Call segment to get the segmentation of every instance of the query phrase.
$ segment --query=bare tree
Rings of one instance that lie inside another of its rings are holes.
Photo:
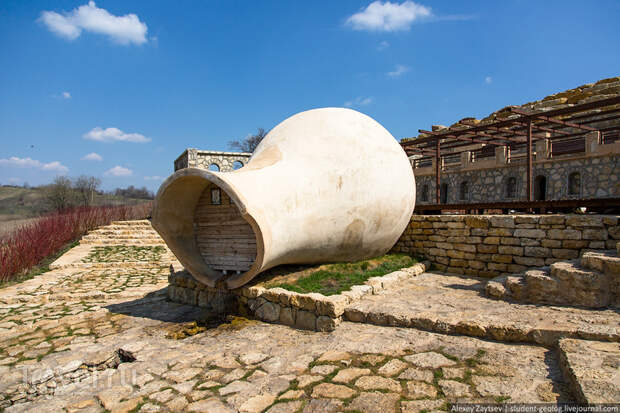
[[[128,198],[147,199],[154,199],[154,194],[145,187],[140,188],[136,188],[132,185],[131,185],[125,189],[121,188],[116,188],[113,193],[117,196]]]
[[[62,210],[66,209],[72,205],[74,194],[70,179],[63,176],[57,176],[47,188],[46,193],[46,197],[48,202],[54,210]]]
[[[229,142],[228,144],[231,149],[235,149],[239,150],[243,152],[253,153],[256,148],[266,135],[269,132],[262,128],[258,128],[257,134],[253,135],[249,135],[245,138],[241,140],[234,140]]]
[[[87,177],[89,176],[82,175],[76,179],[73,186],[83,206],[88,206],[93,204],[94,200],[94,195],[97,189],[101,183],[100,179],[93,176]]]

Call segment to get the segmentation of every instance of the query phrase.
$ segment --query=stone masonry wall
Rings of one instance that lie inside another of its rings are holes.
[[[620,164],[618,155],[564,160],[557,160],[535,163],[533,169],[533,181],[539,176],[544,176],[546,180],[546,192],[544,199],[598,198],[615,197],[620,197]],[[526,197],[526,168],[524,164],[508,165],[500,167],[466,171],[442,171],[441,184],[446,183],[448,188],[447,203],[467,203],[522,200]],[[416,175],[416,204],[435,204],[435,175]],[[579,192],[573,195],[569,194],[568,188],[569,182],[569,175],[574,172],[579,172],[581,176]],[[513,176],[516,180],[516,193],[514,197],[510,198],[507,193],[507,181]],[[467,190],[465,197],[461,200],[460,186],[462,182],[467,182]],[[428,199],[423,201],[424,186],[427,186]]]
[[[187,148],[174,162],[174,170],[176,171],[180,169],[190,167],[208,169],[213,164],[217,165],[219,171],[226,172],[236,169],[234,164],[239,161],[243,167],[248,162],[252,154],[251,153],[233,152],[207,151],[203,151],[191,148]]]
[[[235,290],[225,290],[209,287],[197,281],[184,269],[172,265],[169,278],[168,297],[171,301],[200,307],[211,313],[250,315],[264,321],[292,326],[302,329],[318,331],[333,331],[341,321],[346,306],[370,294],[378,294],[385,289],[398,284],[407,279],[421,274],[430,267],[430,263],[426,261],[382,276],[371,277],[362,284],[353,286],[347,291],[334,295],[327,296],[317,293],[302,294],[280,288],[266,288],[262,286],[249,284]]]
[[[414,215],[405,231],[393,249],[398,252],[422,255],[433,264],[437,270],[452,273],[490,277],[521,272],[529,268],[549,265],[557,261],[578,258],[581,252],[588,249],[615,249],[620,237],[619,217],[606,215],[568,215]]]

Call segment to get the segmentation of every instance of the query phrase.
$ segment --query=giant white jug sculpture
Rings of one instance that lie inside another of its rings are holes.
[[[296,114],[273,128],[257,148],[247,165],[233,172],[216,172],[194,168],[181,169],[169,177],[158,190],[151,223],[179,260],[196,279],[211,287],[236,288],[245,284],[262,271],[281,264],[305,264],[360,260],[382,255],[391,249],[410,221],[415,202],[415,183],[412,168],[404,151],[391,134],[373,119],[356,111],[342,108],[322,108]]]

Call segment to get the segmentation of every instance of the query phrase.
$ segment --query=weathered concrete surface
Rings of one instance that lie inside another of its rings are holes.
[[[554,345],[559,337],[570,337],[609,341],[620,341],[620,315],[615,309],[593,310],[566,307],[531,305],[492,300],[485,297],[484,288],[487,280],[483,278],[456,276],[428,272],[402,283],[397,289],[389,290],[376,295],[367,296],[345,309],[345,319],[376,324],[419,328],[432,331],[481,337],[504,341],[536,343],[546,345]]]
[[[564,339],[559,341],[559,355],[561,368],[579,402],[588,404],[597,403],[617,403],[620,398],[620,344],[614,343],[568,339]]]
[[[185,267],[200,281],[212,287],[223,281],[231,289],[246,283],[261,271],[282,264],[352,261],[382,255],[392,247],[408,224],[414,207],[415,193],[414,176],[407,156],[392,135],[377,122],[365,115],[349,109],[325,108],[299,113],[277,125],[260,144],[247,164],[243,168],[227,173],[191,168],[180,169],[163,183],[158,193],[153,214],[153,225]],[[197,247],[194,235],[194,213],[198,200],[210,181],[229,195],[256,235],[257,254],[254,264],[246,273],[226,275],[212,269],[206,264]]]

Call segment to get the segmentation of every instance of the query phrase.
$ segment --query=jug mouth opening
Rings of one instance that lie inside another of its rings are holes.
[[[186,168],[178,171],[165,181],[158,192],[154,206],[152,224],[184,267],[199,281],[211,287],[226,285],[229,289],[241,286],[255,275],[260,267],[264,251],[260,229],[253,217],[247,211],[243,198],[225,178],[226,173],[213,172],[195,168]]]

